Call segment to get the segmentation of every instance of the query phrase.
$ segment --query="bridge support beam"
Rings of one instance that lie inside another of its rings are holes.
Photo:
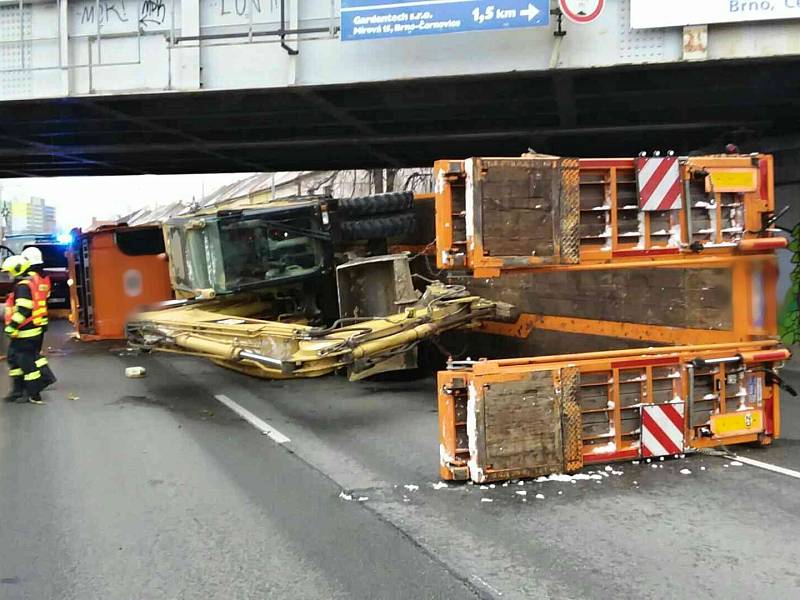
[[[172,84],[176,90],[187,91],[202,89],[200,40],[183,42],[172,50],[176,65],[175,75]],[[185,37],[200,36],[200,0],[185,0],[180,3],[181,17],[181,35]]]

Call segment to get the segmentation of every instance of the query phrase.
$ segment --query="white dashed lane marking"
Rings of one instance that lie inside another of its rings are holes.
[[[727,456],[729,459],[738,461],[744,464],[767,470],[773,472],[800,479],[800,472],[768,463],[732,454]]]
[[[226,396],[221,394],[215,396],[216,399],[247,421],[257,429],[274,441],[279,444],[284,444],[291,441],[289,438],[271,426],[251,412],[232,400]]]

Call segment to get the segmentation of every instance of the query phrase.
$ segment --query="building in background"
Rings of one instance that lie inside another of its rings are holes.
[[[56,208],[46,204],[44,199],[31,197],[27,199],[14,199],[4,202],[2,212],[5,217],[5,235],[36,234],[53,234],[57,233],[56,214]]]

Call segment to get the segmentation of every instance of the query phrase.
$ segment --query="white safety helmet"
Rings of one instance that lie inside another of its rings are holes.
[[[42,255],[40,249],[34,246],[29,246],[22,251],[21,256],[25,257],[29,261],[30,265],[39,265],[43,264],[43,260]]]

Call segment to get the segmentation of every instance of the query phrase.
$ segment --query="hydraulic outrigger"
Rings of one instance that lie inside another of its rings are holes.
[[[484,319],[496,318],[498,304],[470,295],[460,286],[450,286],[436,283],[429,286],[419,300],[399,313],[373,318],[344,318],[325,328],[286,322],[270,321],[234,316],[256,312],[260,305],[257,296],[239,296],[230,300],[214,300],[201,302],[177,301],[177,306],[140,314],[129,326],[129,341],[139,347],[206,357],[220,365],[258,377],[273,379],[316,377],[347,367],[350,380],[356,380],[378,372],[381,363],[410,350],[422,340],[454,328],[477,325]]]

